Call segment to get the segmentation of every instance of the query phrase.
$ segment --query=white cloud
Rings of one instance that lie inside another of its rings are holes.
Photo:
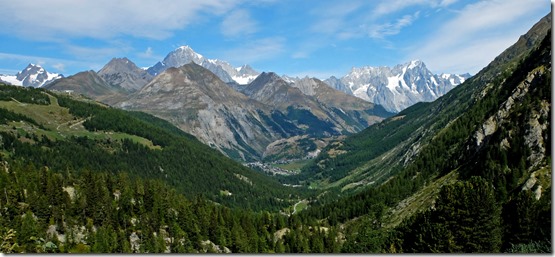
[[[268,38],[264,38],[246,42],[246,43],[235,48],[227,50],[221,55],[223,59],[237,64],[253,64],[257,62],[262,61],[268,60],[279,55],[283,53],[285,43],[285,39],[281,37],[272,37]]]
[[[483,1],[465,6],[450,20],[437,28],[437,32],[433,33],[425,40],[414,47],[408,58],[420,58],[435,72],[461,73],[466,72],[475,73],[484,67],[505,49],[517,41],[518,37],[526,32],[537,21],[521,22],[522,18],[530,17],[544,10],[543,16],[549,12],[550,7],[545,0],[531,0],[527,1],[515,0],[496,0],[492,1]]]
[[[417,19],[419,15],[419,11],[411,15],[406,15],[397,20],[393,23],[389,23],[374,25],[368,30],[368,35],[373,38],[379,39],[383,39],[384,37],[398,34],[401,30],[401,29],[410,25]]]
[[[13,34],[26,38],[50,40],[54,40],[61,36],[86,37],[108,39],[121,35],[127,35],[137,37],[157,39],[163,39],[171,36],[174,30],[181,29],[193,22],[197,21],[206,13],[211,14],[222,15],[236,5],[239,0],[205,0],[201,1],[191,0],[145,0],[138,2],[134,0],[82,0],[78,1],[72,0],[50,0],[46,2],[39,2],[31,0],[20,0],[16,1],[2,1],[2,10],[3,22],[0,33]]]
[[[153,53],[152,47],[147,47],[147,49],[145,51],[143,56],[148,58],[152,57]]]
[[[402,10],[409,7],[417,5],[423,5],[428,6],[432,8],[437,8],[446,7],[458,1],[456,0],[386,0],[380,2],[374,9],[372,17],[379,17],[391,14]]]
[[[52,72],[64,72],[66,67],[78,67],[83,70],[83,69],[87,69],[98,70],[103,64],[87,61],[80,61],[70,60],[59,58],[53,58],[41,56],[27,55],[14,54],[8,53],[4,53],[0,52],[0,61],[3,63],[9,63],[14,62],[19,64],[17,65],[22,65],[21,70],[29,63],[34,63],[39,64],[49,71]]]
[[[229,37],[239,37],[252,34],[257,31],[257,25],[255,21],[251,18],[250,14],[247,10],[242,9],[238,10],[233,10],[230,14],[226,16],[221,25],[221,31],[224,36]]]
[[[65,64],[61,63],[55,63],[51,66],[53,67],[59,72],[64,72],[65,70]]]
[[[74,56],[78,59],[83,60],[109,60],[115,56],[121,56],[125,51],[124,49],[117,47],[87,47],[75,45],[65,45],[65,51]]]
[[[358,1],[339,1],[332,4],[323,5],[313,8],[308,14],[315,16],[316,18],[312,24],[309,29],[311,32],[325,34],[334,34],[344,29],[347,25],[347,21],[352,14],[356,11],[363,7],[362,2]]]

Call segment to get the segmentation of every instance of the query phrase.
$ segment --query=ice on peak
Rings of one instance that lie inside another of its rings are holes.
[[[417,59],[415,60],[410,61],[410,64],[408,65],[408,69],[413,69],[423,64],[424,63],[420,60]]]
[[[188,52],[195,55],[198,59],[203,59],[203,56],[195,52],[190,46],[186,45],[185,46],[181,46],[175,50],[179,50],[183,52]]]
[[[40,65],[31,63],[29,63],[25,70],[28,71],[34,68],[43,69]]]
[[[178,47],[178,49],[184,51],[188,50],[193,51],[193,50],[190,46],[186,45]]]

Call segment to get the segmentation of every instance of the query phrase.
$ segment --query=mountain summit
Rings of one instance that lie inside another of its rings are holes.
[[[208,59],[197,53],[189,46],[181,46],[168,54],[162,62],[158,62],[153,67],[148,68],[147,72],[153,76],[157,75],[171,67],[177,68],[189,63],[193,62],[209,70],[216,75],[223,81],[227,83],[234,82],[241,84],[247,84],[253,81],[260,73],[254,70],[250,66],[246,65],[236,68],[229,63],[218,59]]]
[[[0,81],[6,82],[10,84],[28,87],[41,87],[50,83],[58,79],[63,78],[63,75],[60,74],[47,72],[44,68],[39,65],[30,63],[26,68],[19,72],[15,75],[0,75]]]
[[[267,153],[267,146],[279,140],[300,136],[315,138],[328,137],[357,132],[391,114],[386,112],[373,113],[379,108],[370,103],[320,84],[314,82],[313,89],[324,87],[346,97],[336,97],[352,104],[336,105],[332,101],[327,102],[325,96],[304,94],[300,89],[290,85],[274,73],[263,73],[250,83],[238,91],[222,81],[217,75],[198,64],[193,62],[176,68],[168,68],[139,90],[129,96],[127,100],[120,102],[116,106],[126,109],[144,111],[166,119],[178,126],[182,130],[192,134],[204,143],[220,150],[233,158],[248,161],[258,161],[275,153]],[[315,151],[317,146],[310,140],[303,138],[305,145],[311,146],[307,151]],[[306,157],[304,152],[295,157]],[[247,66],[239,70],[248,70]]]
[[[113,58],[110,62],[103,67],[97,74],[104,79],[108,83],[113,85],[118,86],[129,91],[135,91],[141,88],[153,79],[153,76],[145,70],[140,68],[136,66],[133,62],[126,58]]]
[[[429,71],[424,63],[419,60],[414,60],[404,64],[400,64],[393,67],[375,67],[367,66],[359,68],[354,68],[346,75],[340,79],[332,77],[324,81],[330,86],[342,91],[374,103],[382,105],[389,111],[398,112],[418,102],[429,102],[434,100],[443,95],[456,86],[460,84],[470,77],[470,74],[458,75],[446,74],[436,75]]]

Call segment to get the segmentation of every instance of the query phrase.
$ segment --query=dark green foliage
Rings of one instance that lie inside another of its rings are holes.
[[[0,108],[0,124],[8,124],[8,122],[13,121],[17,122],[22,121],[24,121],[32,124],[36,126],[41,126],[38,124],[32,119],[24,115],[12,112],[6,109],[2,108]]]
[[[333,130],[334,124],[328,121],[322,121],[308,110],[304,109],[300,109],[290,106],[287,109],[287,118],[291,120],[295,121],[300,124],[307,125],[308,127],[304,134],[313,135],[311,136],[340,135],[337,131]]]
[[[310,208],[290,217],[261,210],[276,210],[290,205],[298,193],[241,166],[155,117],[139,113],[131,113],[59,97],[60,105],[68,107],[75,116],[86,118],[85,128],[97,132],[116,131],[147,138],[162,149],[152,149],[131,140],[94,140],[87,137],[74,137],[56,141],[43,137],[32,144],[23,142],[11,132],[2,132],[0,144],[0,215],[0,233],[16,230],[16,240],[7,240],[17,252],[151,252],[214,252],[211,242],[235,252],[320,253],[342,252],[381,253],[387,252],[524,253],[551,253],[551,190],[545,188],[539,201],[530,191],[520,189],[532,171],[549,164],[549,157],[544,158],[535,167],[528,156],[536,149],[525,144],[530,119],[551,97],[550,35],[522,62],[507,65],[491,71],[487,69],[435,102],[418,104],[381,123],[347,139],[339,149],[349,152],[336,158],[322,155],[300,175],[285,179],[295,183],[323,179],[337,181],[356,168],[397,146],[419,143],[419,151],[403,163],[396,163],[389,168],[389,174],[361,192],[342,195],[337,188],[311,199]],[[392,230],[384,227],[390,209],[442,176],[456,173],[460,175],[460,181],[442,186],[432,207],[414,215]],[[498,112],[500,106],[532,71],[541,66],[547,70],[528,82],[529,92],[514,104],[502,127],[477,144],[474,136],[485,120]],[[288,115],[299,123],[324,128],[330,125],[301,109],[290,109]],[[67,236],[63,244],[46,231],[52,227]],[[539,122],[550,129],[550,120],[543,115]],[[284,134],[289,133],[286,125],[275,122]],[[224,197],[219,190],[230,190],[234,195]],[[552,135],[544,133],[541,138],[547,143]],[[511,147],[500,147],[504,139]],[[7,112],[7,120],[17,117]],[[544,154],[551,154],[549,143]],[[274,236],[287,230],[282,237]],[[341,234],[346,241],[341,246]]]
[[[342,119],[350,126],[354,126],[356,129],[361,130],[367,127],[368,126],[367,122],[361,119],[360,118],[360,114],[357,112],[352,112],[355,117],[358,116],[359,119],[356,120],[350,116],[348,114],[337,108],[331,108],[331,109],[334,114],[338,116]]]
[[[282,113],[280,111],[274,110],[271,114],[272,122],[268,122],[272,127],[278,131],[282,131],[286,134],[293,136],[303,134],[303,131],[294,124]],[[263,118],[266,117],[264,114]]]
[[[23,103],[28,103],[35,104],[46,105],[50,104],[50,100],[48,96],[43,89],[38,89],[30,87],[26,88],[26,87],[15,86],[0,84],[0,101],[9,101],[16,100]]]
[[[533,111],[539,112],[541,103],[550,103],[550,71],[535,73],[533,80],[526,82],[529,87],[528,92],[523,99],[515,102],[502,128],[484,139],[481,145],[477,146],[474,135],[487,118],[498,112],[501,105],[536,68],[547,69],[550,65],[550,35],[547,35],[540,46],[531,51],[528,57],[517,63],[498,77],[486,77],[488,70],[470,79],[433,103],[423,103],[410,107],[393,118],[371,127],[360,133],[347,138],[339,149],[349,152],[334,158],[322,154],[298,176],[287,178],[293,182],[318,178],[328,178],[332,181],[343,177],[353,169],[402,143],[420,142],[421,150],[407,164],[390,167],[392,178],[382,185],[377,181],[378,187],[367,189],[360,193],[342,198],[333,193],[319,199],[320,206],[316,204],[300,215],[326,219],[331,223],[348,221],[361,216],[375,217],[379,210],[372,208],[378,205],[393,207],[401,200],[410,196],[430,182],[457,169],[465,182],[445,188],[436,205],[436,211],[418,215],[399,228],[403,231],[403,237],[393,232],[386,241],[393,244],[393,249],[411,252],[495,252],[504,251],[513,245],[526,245],[535,242],[550,241],[551,231],[544,230],[531,232],[521,228],[531,229],[530,221],[517,219],[501,218],[500,207],[520,190],[521,183],[530,176],[531,164],[528,158],[530,151],[524,144],[529,119]],[[543,215],[532,215],[541,225],[534,224],[532,227],[551,228],[551,220],[547,215],[551,210],[550,197],[543,197]],[[353,242],[361,242],[362,238],[352,237],[345,246],[354,249],[371,251],[372,247],[363,246],[356,248]],[[356,221],[352,226],[359,226],[362,234],[373,232],[370,226]],[[507,139],[511,148],[501,149],[502,139]],[[550,127],[548,119],[540,118],[540,125]],[[386,243],[381,251],[393,251]],[[491,86],[486,95],[481,95],[487,85]],[[524,240],[509,237],[514,237],[522,233]],[[427,129],[427,134],[418,134],[423,128]],[[545,141],[551,137],[547,133],[542,136]],[[546,155],[551,153],[550,147],[546,146]],[[532,238],[528,235],[533,233],[541,236]],[[547,158],[538,165],[546,165]],[[404,246],[399,242],[399,238],[403,238]],[[473,176],[480,176],[483,181],[479,180]],[[531,215],[523,212],[524,217]],[[514,231],[508,234],[507,229]],[[480,198],[483,193],[486,198]]]
[[[435,209],[418,215],[400,228],[402,243],[402,249],[406,252],[431,252],[487,253],[500,252],[502,232],[501,227],[500,208],[495,199],[495,192],[493,186],[484,179],[474,176],[471,180],[464,182],[459,182],[454,185],[444,187],[437,200]]]
[[[538,247],[546,244],[542,242],[548,242],[550,248],[551,241],[546,239],[551,238],[551,200],[544,197],[539,201],[535,199],[533,194],[529,191],[521,191],[503,207],[503,212],[502,217],[505,223],[504,232],[503,248],[510,252],[524,251],[532,246]],[[515,246],[520,246],[520,250],[515,249]],[[549,190],[546,194],[550,193]]]
[[[381,117],[390,117],[394,115],[394,113],[392,113],[386,110],[383,106],[379,105],[373,105],[375,106],[371,109],[366,110],[365,112],[371,115],[373,115]]]
[[[129,139],[113,140],[102,140],[92,139],[86,136],[78,137],[70,136],[63,140],[53,141],[44,136],[40,138],[32,134],[24,135],[28,138],[32,138],[33,144],[25,143],[17,138],[12,132],[0,132],[2,136],[1,145],[11,159],[46,167],[59,172],[70,170],[75,173],[90,171],[103,171],[115,174],[126,171],[133,176],[162,179],[189,197],[193,197],[200,194],[214,201],[230,206],[259,210],[263,209],[277,210],[290,205],[289,198],[290,193],[296,194],[295,189],[282,186],[276,181],[229,159],[217,151],[201,143],[192,136],[179,130],[167,122],[147,114],[129,112],[71,99],[66,96],[57,96],[59,105],[68,108],[71,114],[86,119],[83,125],[92,132],[101,133],[120,132],[145,138],[162,149],[151,149],[142,144]],[[36,122],[29,118],[0,108],[0,119],[4,122],[21,120],[36,125]],[[26,92],[27,88],[11,87],[10,92],[16,97],[20,91]],[[229,196],[220,194],[223,189],[233,193]],[[101,214],[97,219],[103,219]],[[39,125],[42,129],[48,130]]]
[[[48,240],[55,242],[61,252],[81,253],[86,252],[104,253],[157,252],[191,252],[202,251],[202,241],[209,240],[221,248],[226,247],[235,252],[273,252],[276,247],[283,249],[287,246],[291,249],[299,250],[288,245],[287,239],[274,240],[275,231],[294,225],[283,215],[232,209],[214,204],[201,197],[189,200],[162,181],[138,178],[131,178],[125,173],[114,174],[87,171],[77,174],[63,176],[50,170],[26,166],[14,161],[9,167],[9,172],[0,171],[0,185],[7,190],[0,199],[0,226],[16,230],[16,252],[29,252],[46,251],[45,246],[53,246]],[[329,239],[337,236],[336,232],[320,233],[318,229],[301,229],[301,222],[291,228],[304,240],[303,251],[325,252],[336,247],[334,241]],[[55,225],[57,233],[66,235],[66,242],[60,242],[54,237],[45,233],[49,225]],[[37,201],[47,201],[45,211],[31,196],[45,196]],[[138,238],[138,247],[130,239],[134,233]],[[65,186],[74,190],[64,190]]]

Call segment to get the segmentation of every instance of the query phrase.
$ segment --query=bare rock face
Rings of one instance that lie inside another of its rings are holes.
[[[271,128],[265,124],[257,109],[264,109],[264,107],[233,89],[219,79],[212,73],[198,65],[191,63],[178,68],[169,68],[136,93],[131,96],[129,100],[119,103],[120,108],[135,110],[143,110],[166,119],[175,124],[183,130],[196,136],[199,140],[224,152],[235,151],[229,155],[243,159],[254,159],[258,152],[262,152],[267,144],[277,139]]]
[[[232,253],[230,249],[226,247],[222,247],[218,245],[215,244],[209,240],[204,240],[206,241],[201,241],[202,250],[200,251],[203,253]]]
[[[141,88],[153,79],[153,76],[143,69],[141,69],[128,59],[126,58],[113,58],[110,62],[103,67],[97,74],[104,79],[108,83],[115,86],[118,86],[124,89],[132,92],[137,90]]]
[[[477,130],[474,136],[477,147],[481,145],[485,137],[489,136],[496,132],[498,128],[500,123],[507,122],[506,120],[509,115],[512,108],[514,104],[520,100],[528,93],[530,85],[534,79],[538,76],[540,71],[536,71],[536,72],[529,74],[525,81],[522,82],[513,92],[511,96],[503,103],[501,107],[495,115],[493,115],[486,120],[478,131]],[[540,138],[541,136],[541,128],[540,130]],[[528,141],[532,140],[531,137]],[[537,118],[535,121],[537,122]]]
[[[140,247],[140,239],[136,232],[132,232],[130,236],[129,237],[131,248],[131,249],[133,252],[134,253],[139,253]]]
[[[125,98],[128,94],[128,92],[119,87],[114,86],[108,83],[95,72],[91,70],[78,73],[69,77],[56,80],[49,84],[44,86],[45,89],[52,90],[71,92],[74,94],[82,94],[104,103],[109,104],[115,103]]]
[[[232,158],[248,161],[260,161],[267,146],[277,140],[306,134],[320,137],[340,135],[344,132],[357,132],[378,121],[390,113],[385,112],[378,114],[372,113],[374,105],[330,88],[320,81],[311,80],[307,82],[306,90],[312,90],[313,95],[304,94],[300,89],[290,85],[273,73],[264,73],[251,83],[241,87],[242,92],[235,90],[210,71],[194,63],[190,63],[177,68],[168,68],[149,83],[116,106],[124,109],[145,111],[170,121],[183,130],[193,135],[206,144],[218,149]]]

